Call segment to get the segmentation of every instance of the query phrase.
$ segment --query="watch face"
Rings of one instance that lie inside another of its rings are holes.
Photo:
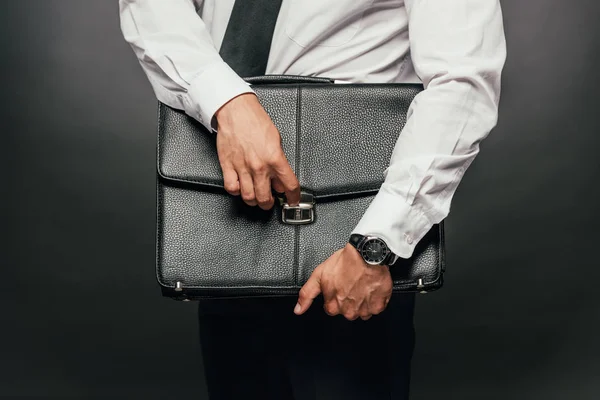
[[[372,238],[365,241],[361,248],[361,254],[363,258],[367,263],[372,264],[380,264],[386,257],[390,251],[384,241],[380,239],[376,238]]]

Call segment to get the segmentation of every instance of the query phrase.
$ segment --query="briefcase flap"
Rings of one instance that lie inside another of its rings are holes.
[[[393,149],[405,123],[408,109],[412,100],[424,87],[419,84],[311,84],[267,84],[253,86],[260,101],[281,133],[283,148],[289,162],[299,180],[302,190],[311,193],[317,198],[359,194],[376,193],[384,180],[384,171],[388,167]],[[161,103],[159,107],[158,170],[159,176],[164,180],[195,185],[199,190],[223,187],[223,178],[216,148],[216,134],[207,130],[199,123],[182,112],[171,108]]]

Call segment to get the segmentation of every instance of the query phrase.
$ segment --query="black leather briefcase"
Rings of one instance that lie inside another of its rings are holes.
[[[315,267],[348,242],[349,236],[380,187],[394,147],[404,125],[411,100],[424,88],[419,84],[334,84],[328,79],[287,76],[266,76],[248,79],[264,107],[281,133],[283,149],[301,185],[303,201],[296,210],[278,202],[268,211],[246,205],[239,196],[232,196],[225,191],[216,149],[216,135],[182,112],[159,103],[157,202],[157,278],[164,295],[179,300],[186,300],[210,297],[236,297],[296,295]],[[393,291],[430,291],[442,287],[444,267],[444,222],[435,225],[418,244],[411,259],[400,259],[390,268],[394,284]]]

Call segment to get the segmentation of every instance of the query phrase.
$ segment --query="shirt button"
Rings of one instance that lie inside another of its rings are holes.
[[[407,243],[410,244],[414,243],[413,242],[413,238],[408,234],[405,234],[405,238]]]

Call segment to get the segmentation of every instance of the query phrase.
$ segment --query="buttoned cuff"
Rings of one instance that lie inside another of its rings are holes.
[[[376,195],[352,233],[377,236],[382,238],[387,244],[391,251],[400,257],[407,259],[411,257],[417,244],[427,233],[433,225],[429,220],[417,207],[407,204],[404,199],[387,191],[384,185]]]
[[[244,93],[254,93],[250,86],[224,62],[218,62],[206,69],[192,80],[188,89],[188,95],[186,99],[186,113],[200,122],[208,129],[214,131],[213,120],[214,114],[225,104],[234,97]]]

